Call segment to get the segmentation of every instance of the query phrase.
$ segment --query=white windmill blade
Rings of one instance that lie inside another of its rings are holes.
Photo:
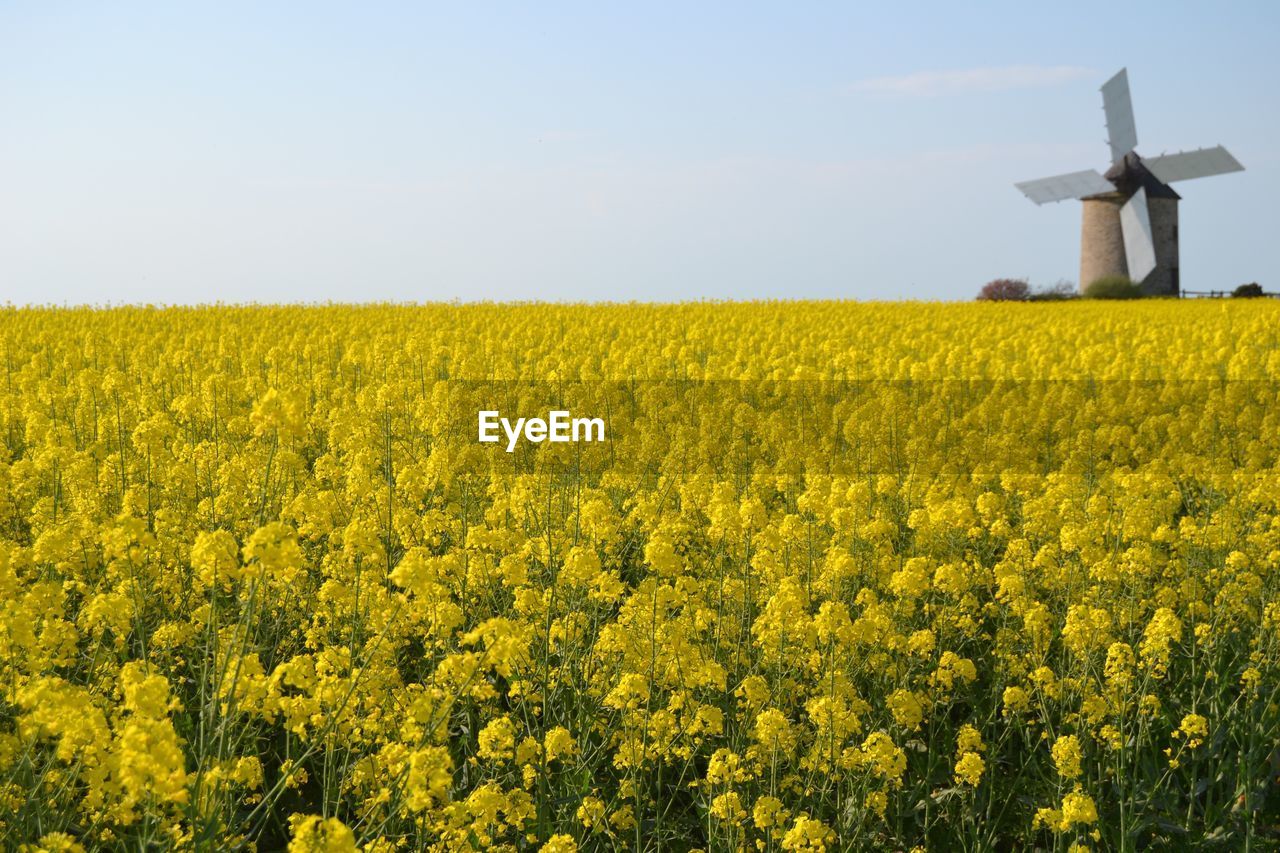
[[[1101,86],[1108,137],[1113,162],[1118,162],[1138,145],[1131,98],[1127,77],[1127,69],[1122,68],[1119,72]]]
[[[1038,205],[1089,196],[1114,190],[1114,185],[1095,170],[1085,170],[1014,184],[1017,188]]]
[[[1161,181],[1166,183],[1203,177],[1244,170],[1244,168],[1222,145],[1216,147],[1164,155],[1144,159],[1143,164]]]
[[[1156,257],[1147,199],[1145,189],[1140,188],[1120,210],[1120,219],[1130,280],[1140,284],[1156,267]]]

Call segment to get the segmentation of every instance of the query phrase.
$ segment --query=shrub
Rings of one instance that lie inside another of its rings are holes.
[[[1031,292],[1027,279],[1002,278],[989,281],[979,292],[977,299],[984,301],[1026,301],[1030,298]]]
[[[1261,297],[1265,295],[1262,287],[1258,283],[1254,282],[1240,285],[1232,292],[1232,297],[1239,298],[1250,298]]]
[[[1083,295],[1087,298],[1094,299],[1135,299],[1143,296],[1139,286],[1128,278],[1123,276],[1105,276],[1092,282],[1086,287]]]
[[[1029,297],[1030,301],[1059,301],[1077,298],[1079,294],[1076,291],[1075,284],[1067,280],[1060,280],[1054,284],[1045,288],[1035,290]]]

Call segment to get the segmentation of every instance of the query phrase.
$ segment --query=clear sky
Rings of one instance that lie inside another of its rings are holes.
[[[1250,280],[1280,291],[1274,243],[1280,221],[1280,3],[789,3],[57,2],[0,0],[0,301],[61,303],[534,299],[556,300],[746,298],[966,299],[993,276],[1028,276],[1038,286],[1077,277],[1079,202],[1035,207],[1012,187],[1014,181],[1108,165],[1099,84],[1127,65],[1143,155],[1224,143],[1248,171],[1181,184],[1182,283],[1190,289],[1229,288]]]

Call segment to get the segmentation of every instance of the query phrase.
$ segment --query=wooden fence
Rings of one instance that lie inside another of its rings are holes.
[[[1229,298],[1233,296],[1233,291],[1221,290],[1198,291],[1192,290],[1180,290],[1178,295],[1182,298]],[[1280,298],[1280,292],[1264,292],[1259,296],[1267,298]]]

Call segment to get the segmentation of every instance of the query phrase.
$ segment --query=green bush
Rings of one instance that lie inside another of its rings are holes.
[[[1135,299],[1143,296],[1139,286],[1128,278],[1123,276],[1105,276],[1092,282],[1086,287],[1083,295],[1087,298],[1094,299]]]
[[[1078,298],[1079,295],[1076,290],[1074,282],[1061,279],[1052,285],[1034,290],[1029,297],[1029,301],[1060,301]]]
[[[1253,298],[1265,296],[1263,289],[1257,282],[1239,285],[1233,292],[1232,296],[1236,298]]]

